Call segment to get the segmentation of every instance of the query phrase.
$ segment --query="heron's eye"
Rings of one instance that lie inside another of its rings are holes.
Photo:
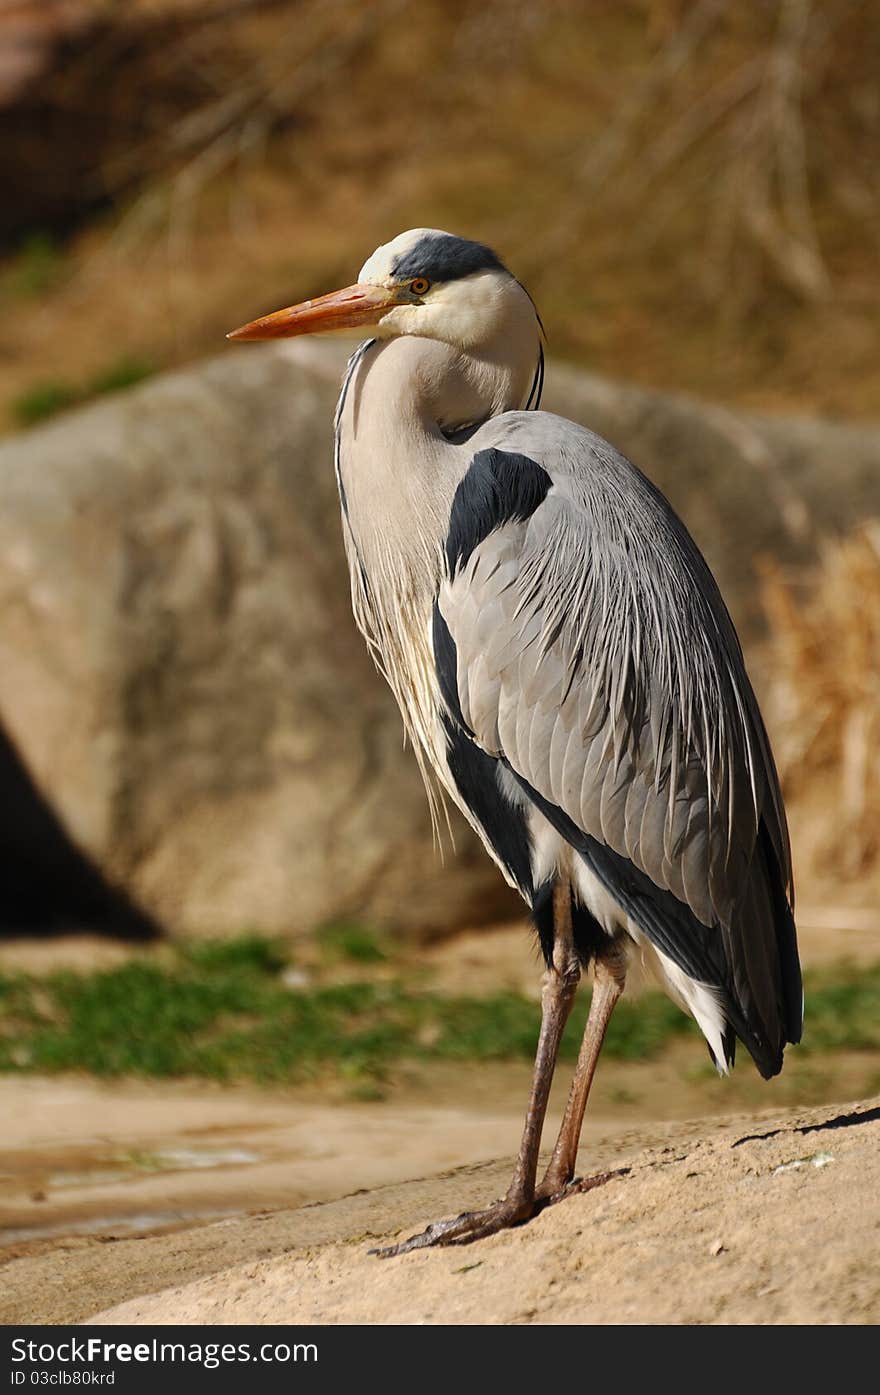
[[[415,295],[422,296],[430,289],[431,283],[428,279],[422,277],[411,280],[410,289]]]

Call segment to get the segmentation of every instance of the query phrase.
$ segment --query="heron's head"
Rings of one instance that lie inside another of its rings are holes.
[[[429,228],[406,231],[377,249],[362,267],[356,284],[262,317],[232,332],[228,338],[245,340],[278,338],[313,333],[364,331],[379,338],[409,335],[438,340],[468,351],[495,340],[498,336],[524,329],[536,333],[538,318],[530,297],[492,250],[482,244]]]

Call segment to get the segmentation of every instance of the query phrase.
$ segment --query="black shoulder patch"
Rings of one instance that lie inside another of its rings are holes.
[[[457,489],[453,502],[446,545],[446,558],[450,575],[467,562],[475,548],[495,529],[510,521],[526,521],[545,499],[552,485],[551,477],[542,467],[528,457],[492,448],[478,452]]]
[[[397,279],[424,277],[432,281],[449,281],[461,278],[482,270],[507,270],[499,258],[490,248],[478,242],[466,240],[447,233],[431,233],[424,236],[407,251],[398,257],[392,267],[392,275]]]

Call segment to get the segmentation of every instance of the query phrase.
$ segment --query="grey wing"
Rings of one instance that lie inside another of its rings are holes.
[[[667,502],[627,461],[584,432],[580,452],[547,465],[500,449],[479,451],[456,495],[435,624],[441,684],[451,715],[485,752],[501,760],[528,795],[581,854],[649,937],[693,977],[721,989],[729,1021],[767,1074],[779,1069],[784,1042],[799,1037],[801,1000],[793,922],[790,854],[783,804],[769,746],[735,633],[707,566]]]

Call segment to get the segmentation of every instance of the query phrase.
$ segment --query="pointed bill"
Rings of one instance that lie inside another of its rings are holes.
[[[266,315],[230,332],[226,337],[232,340],[266,340],[315,333],[324,333],[377,324],[386,313],[395,306],[405,302],[398,290],[363,284],[356,284],[339,290]]]

